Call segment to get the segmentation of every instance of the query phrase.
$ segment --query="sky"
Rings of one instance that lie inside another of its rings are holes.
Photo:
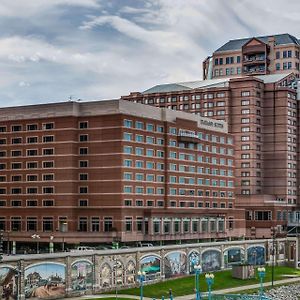
[[[281,33],[289,33],[300,38],[300,1],[294,0],[134,0],[0,0],[0,106],[11,106],[65,101],[81,99],[82,101],[118,98],[133,91],[143,91],[157,84],[182,81],[202,80],[202,61],[215,50],[230,39]]]

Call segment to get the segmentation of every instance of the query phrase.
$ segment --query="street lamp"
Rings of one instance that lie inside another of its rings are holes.
[[[263,290],[263,280],[265,277],[265,273],[266,271],[264,267],[258,267],[257,269],[260,281],[260,297],[262,297],[264,293]]]
[[[202,269],[200,263],[199,265],[195,265],[194,267],[195,273],[195,286],[196,296],[196,300],[200,300],[201,298],[199,283],[199,277],[202,272]]]
[[[36,253],[39,254],[39,242],[40,236],[38,234],[34,234],[30,237],[38,242],[37,243]]]
[[[140,285],[140,300],[143,300],[143,282],[145,281],[145,277],[146,273],[143,271],[138,271],[138,278]]]
[[[211,287],[214,282],[214,274],[210,273],[207,273],[205,276],[206,282],[208,286],[208,298],[209,300],[213,299],[211,297]]]
[[[49,248],[49,253],[53,253],[54,251],[54,246],[53,242],[54,236],[51,235],[50,237]]]

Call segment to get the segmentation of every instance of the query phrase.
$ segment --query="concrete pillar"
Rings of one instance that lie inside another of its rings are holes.
[[[12,254],[15,255],[16,253],[16,241],[12,241]]]
[[[222,243],[221,248],[221,270],[224,269],[224,246]]]
[[[70,256],[66,256],[65,259],[65,266],[66,264],[65,273],[65,292],[66,296],[68,296],[72,293],[71,284],[71,275],[70,277],[71,271],[71,260]]]
[[[16,300],[24,300],[25,298],[25,271],[24,260],[19,260],[17,266],[18,271],[17,282],[17,289],[18,299]]]

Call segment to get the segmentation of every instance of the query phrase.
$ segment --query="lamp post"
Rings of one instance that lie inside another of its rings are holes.
[[[211,297],[211,289],[212,285],[214,282],[214,274],[210,273],[207,273],[205,276],[206,282],[208,286],[208,298],[209,300],[213,299]]]
[[[257,269],[260,281],[260,295],[261,299],[264,293],[263,288],[263,280],[265,277],[265,271],[266,271],[264,267],[258,267]]]
[[[194,267],[195,273],[195,286],[196,296],[196,300],[200,300],[201,298],[199,282],[199,277],[202,272],[202,269],[200,263],[199,265],[195,265]]]
[[[143,300],[143,282],[145,281],[145,277],[146,273],[143,271],[138,271],[138,278],[140,285],[140,300]]]
[[[37,249],[36,247],[36,253],[39,254],[39,242],[40,236],[38,234],[34,234],[30,237],[33,237],[31,238],[37,241],[37,247],[36,245]]]
[[[54,246],[53,242],[54,236],[51,235],[49,239],[50,239],[49,246],[49,253],[53,253],[54,251]]]
[[[272,257],[272,266],[271,281],[271,285],[273,288],[274,284],[274,269],[275,265],[276,251],[276,242],[275,244],[276,240],[275,241],[276,237],[276,228],[274,227],[272,227]]]

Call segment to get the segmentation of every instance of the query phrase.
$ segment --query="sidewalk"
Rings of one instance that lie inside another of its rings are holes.
[[[212,290],[213,295],[214,294],[237,294],[242,291],[252,289],[258,289],[260,286],[260,284],[251,284],[253,285],[249,285],[237,287],[218,290]],[[115,298],[115,294],[101,294],[99,295],[87,295],[79,297],[73,298],[67,298],[71,300],[73,299],[75,300],[82,299],[103,298],[109,297],[111,298]],[[284,284],[289,284],[293,283],[300,282],[300,277],[296,277],[298,278],[289,278],[281,280],[274,281],[274,286]],[[188,295],[178,296],[174,295],[174,299],[179,300],[194,300],[195,298],[195,294],[192,294]],[[140,299],[140,296],[131,295],[119,294],[118,293],[118,297],[128,298],[133,299]],[[264,283],[264,287],[269,287],[273,284],[270,282],[266,282],[268,283]],[[152,300],[152,298],[147,297],[143,297],[144,300]],[[208,293],[204,292],[203,291],[202,295],[206,295]],[[157,298],[155,299],[159,299],[161,298]],[[169,298],[164,298],[167,299]]]

